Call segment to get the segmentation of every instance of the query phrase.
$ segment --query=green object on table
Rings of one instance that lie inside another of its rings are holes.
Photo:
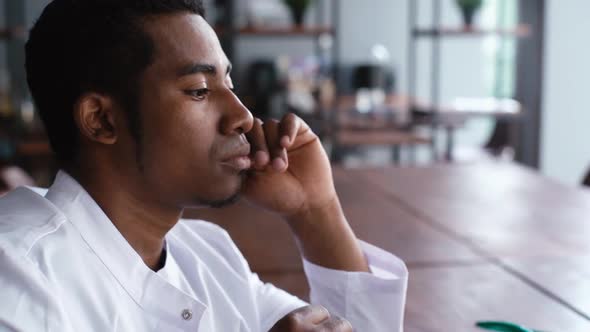
[[[480,328],[494,331],[505,332],[542,332],[536,330],[530,329],[513,323],[497,321],[481,321],[476,323],[476,326],[480,327]]]

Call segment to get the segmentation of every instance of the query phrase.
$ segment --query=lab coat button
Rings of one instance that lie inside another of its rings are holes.
[[[187,321],[192,319],[192,315],[193,315],[191,310],[187,309],[186,309],[182,311],[182,318]]]

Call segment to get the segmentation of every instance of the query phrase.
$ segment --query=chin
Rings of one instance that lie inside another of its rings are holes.
[[[239,192],[233,195],[226,198],[225,199],[217,200],[206,202],[206,206],[212,208],[222,208],[227,206],[232,205],[238,201],[240,197],[240,196]]]
[[[217,192],[207,197],[203,197],[201,196],[198,200],[198,205],[215,208],[221,208],[233,204],[239,200],[240,195],[242,188],[243,183],[245,179],[245,172],[241,172],[238,176],[234,176],[231,180],[226,177],[222,183],[214,184],[210,184],[218,189],[224,188],[221,192]]]

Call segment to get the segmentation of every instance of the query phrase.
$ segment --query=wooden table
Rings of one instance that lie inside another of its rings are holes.
[[[431,144],[433,133],[427,137],[408,132],[407,128],[422,126],[436,126],[445,130],[445,160],[451,161],[453,157],[456,130],[464,126],[467,120],[477,118],[489,118],[507,121],[517,121],[521,118],[523,111],[522,104],[512,99],[484,98],[458,98],[452,102],[445,105],[436,106],[422,100],[399,94],[393,95],[388,93],[385,97],[382,106],[363,114],[358,111],[356,104],[356,96],[350,95],[342,95],[337,98],[334,109],[337,113],[335,119],[340,128],[359,128],[375,130],[382,137],[376,138],[349,137],[348,133],[342,138],[336,137],[336,139],[353,144],[359,141],[373,141],[396,142],[400,145],[423,144]],[[377,130],[387,128],[394,133],[392,138]],[[405,128],[405,133],[398,129]]]
[[[530,170],[508,163],[487,162],[478,164],[444,165],[421,168],[360,169],[354,170],[334,169],[334,176],[337,188],[347,216],[358,237],[396,254],[408,263],[410,275],[404,331],[478,331],[473,325],[476,320],[508,320],[545,331],[590,332],[590,191],[567,187],[542,177]],[[254,269],[263,278],[303,298],[307,298],[308,287],[301,269],[301,261],[287,227],[273,215],[256,210],[243,202],[221,210],[190,210],[185,215],[214,221],[227,229]]]

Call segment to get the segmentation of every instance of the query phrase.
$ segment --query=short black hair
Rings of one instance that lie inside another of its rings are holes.
[[[76,159],[80,146],[78,130],[73,117],[74,104],[84,93],[93,92],[107,94],[123,107],[127,114],[130,132],[138,142],[141,135],[141,126],[139,110],[139,83],[142,73],[153,61],[155,47],[151,38],[142,26],[145,18],[155,15],[188,12],[205,16],[201,0],[53,0],[45,9],[31,30],[25,47],[27,80],[30,91],[46,130],[51,145],[59,162],[67,164]]]

